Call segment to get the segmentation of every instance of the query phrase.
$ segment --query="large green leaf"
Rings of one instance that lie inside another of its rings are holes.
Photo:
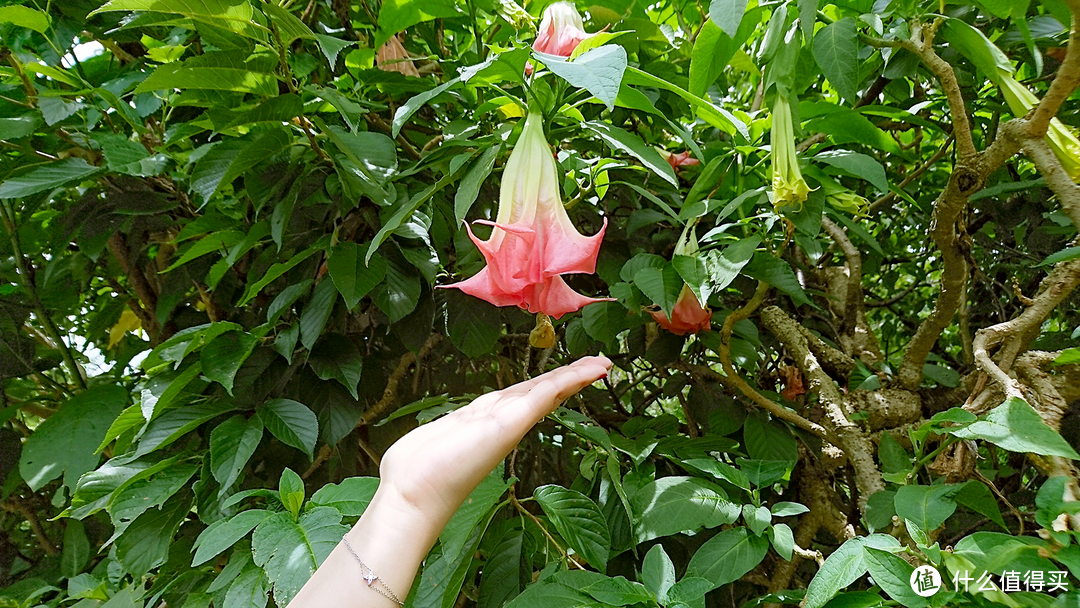
[[[270,584],[264,569],[247,563],[250,565],[236,576],[229,587],[225,596],[223,608],[265,608],[269,598]]]
[[[649,550],[644,559],[641,571],[641,580],[645,586],[662,604],[666,604],[667,592],[676,582],[676,573],[674,565],[661,544],[657,543]]]
[[[863,557],[871,577],[892,599],[909,608],[921,608],[930,605],[928,599],[918,595],[912,587],[910,582],[914,567],[900,557],[889,552],[867,546],[863,546]]]
[[[204,375],[209,379],[219,383],[232,395],[234,379],[237,372],[257,344],[259,339],[254,335],[244,332],[233,332],[224,333],[216,337],[201,349],[200,358]]]
[[[645,144],[640,137],[607,123],[596,121],[590,121],[582,125],[596,133],[610,146],[614,149],[620,150],[633,156],[643,163],[649,169],[674,186],[678,187],[678,180],[672,167],[654,148]]]
[[[711,0],[709,7],[709,15],[711,22],[715,24],[720,29],[731,38],[735,38],[747,6],[747,0]]]
[[[701,577],[710,581],[714,589],[737,580],[758,565],[768,552],[769,542],[763,537],[752,534],[746,527],[736,527],[721,532],[707,541],[695,552],[687,567],[687,577]]]
[[[619,93],[627,63],[627,53],[623,47],[613,44],[589,50],[572,61],[567,61],[555,56],[534,52],[534,56],[554,73],[573,85],[587,90],[607,105],[609,110],[614,108],[615,100]]]
[[[732,523],[738,518],[740,511],[739,505],[731,502],[722,488],[705,480],[689,477],[670,476],[661,478],[644,486],[630,497],[635,522],[635,537],[639,543],[659,537],[683,533],[697,532],[703,528],[710,528]]]
[[[1059,456],[1080,461],[1080,455],[1056,432],[1044,423],[1039,414],[1023,398],[1011,397],[1001,405],[993,409],[979,420],[963,427],[944,429],[949,433],[961,439],[982,439],[1012,452],[1033,453],[1048,456]]]
[[[110,0],[87,15],[92,16],[100,12],[115,11],[145,11],[152,12],[173,13],[200,20],[205,20],[211,23],[218,21],[234,21],[246,23],[251,23],[253,16],[253,11],[249,2],[242,0]]]
[[[0,183],[0,199],[7,198],[21,198],[87,178],[101,172],[102,168],[91,166],[82,158],[72,157],[46,164],[41,165],[18,177],[10,178]]]
[[[286,130],[279,128],[274,128],[259,137],[251,139],[230,139],[216,145],[197,162],[192,174],[192,189],[201,196],[204,202],[209,201],[222,186],[230,183],[245,172],[291,145],[293,140]]]
[[[9,23],[45,34],[50,26],[51,22],[49,15],[41,11],[25,6],[17,5],[0,7],[0,23]]]
[[[480,584],[478,600],[478,608],[499,608],[519,594],[521,590],[521,562],[524,545],[524,532],[519,526],[506,530],[488,557]]]
[[[748,276],[763,281],[790,296],[796,303],[808,305],[812,305],[790,265],[784,260],[762,251],[756,252],[750,262],[743,267],[742,272]]]
[[[876,188],[883,193],[889,191],[889,186],[884,167],[875,159],[867,155],[845,150],[831,150],[817,154],[813,159],[829,164],[868,181]]]
[[[300,340],[305,348],[311,349],[322,333],[337,301],[337,291],[333,281],[324,278],[315,288],[311,298],[305,306],[300,319]]]
[[[453,0],[388,0],[381,5],[377,21],[378,27],[373,44],[374,48],[379,48],[393,35],[419,23],[439,18],[454,17],[458,12],[456,4]]]
[[[606,567],[610,551],[611,537],[606,521],[599,508],[589,497],[577,491],[553,485],[538,487],[534,492],[534,496],[563,538],[591,565],[603,571]]]
[[[263,567],[273,587],[274,601],[280,606],[286,606],[340,541],[347,528],[341,524],[341,514],[331,507],[315,507],[296,519],[286,512],[275,513],[257,526],[252,537],[252,552],[256,564]]]
[[[361,376],[363,360],[360,352],[352,341],[345,337],[338,334],[333,334],[322,337],[315,345],[308,359],[308,363],[319,378],[325,380],[335,379],[348,390],[354,399],[359,399],[357,389]]]
[[[639,270],[634,276],[634,284],[655,304],[660,306],[666,316],[670,319],[672,314],[672,310],[678,301],[685,282],[677,270],[669,263],[660,269],[649,267]]]
[[[912,485],[900,487],[897,491],[894,500],[896,513],[899,517],[910,520],[918,524],[920,528],[928,533],[944,523],[953,513],[956,508],[956,503],[953,497],[963,486],[959,484],[948,484],[931,486]]]
[[[892,536],[881,534],[873,534],[865,537],[855,537],[845,542],[826,559],[807,588],[805,599],[805,608],[821,608],[841,590],[849,586],[866,573],[867,567],[864,558],[863,546],[881,549],[900,546],[900,542]]]
[[[116,551],[125,571],[139,578],[165,562],[174,536],[189,512],[191,503],[190,496],[166,501],[160,508],[149,509],[133,521],[116,541]]]
[[[379,479],[372,477],[354,477],[343,480],[340,484],[332,483],[323,486],[314,493],[309,502],[313,504],[332,507],[338,510],[344,517],[358,517],[363,514],[374,495],[379,485]]]
[[[387,267],[386,261],[380,255],[375,255],[365,265],[360,245],[353,242],[341,242],[333,248],[327,261],[327,266],[331,279],[343,298],[349,310],[355,309],[360,300],[385,278]]]
[[[196,540],[194,546],[196,552],[191,565],[197,566],[215,557],[232,546],[273,514],[269,511],[258,509],[252,509],[238,514],[232,517],[215,522],[205,529]]]
[[[302,450],[312,459],[314,449],[318,436],[318,422],[316,416],[308,407],[294,400],[282,398],[278,398],[267,402],[258,409],[259,416],[267,429],[276,437],[285,444]]]
[[[211,469],[214,478],[220,483],[223,490],[228,490],[236,483],[243,469],[261,441],[263,433],[263,425],[259,415],[246,418],[237,414],[214,428],[210,436],[210,447]]]
[[[167,446],[202,424],[236,408],[236,404],[228,402],[210,402],[170,410],[150,422],[141,435],[135,455],[138,457]]]
[[[63,550],[61,555],[60,570],[65,577],[72,578],[78,575],[87,564],[91,556],[90,543],[86,535],[83,523],[78,520],[69,520],[65,524]]]
[[[71,490],[75,490],[77,482],[82,474],[95,468],[100,459],[96,451],[110,425],[123,409],[127,402],[127,392],[119,385],[105,384],[80,393],[63,403],[57,412],[42,422],[24,442],[19,460],[20,475],[34,492],[49,482],[63,475],[65,485]]]
[[[859,73],[858,36],[854,19],[846,17],[830,24],[818,32],[814,37],[812,50],[819,67],[829,81],[850,104],[858,100]]]
[[[179,461],[164,468],[147,477],[137,475],[117,489],[110,499],[107,508],[115,526],[114,538],[118,536],[138,517],[150,508],[159,508],[182,490],[199,468],[196,463]]]
[[[483,153],[472,165],[462,179],[455,196],[454,214],[456,223],[461,224],[467,216],[479,193],[481,185],[489,176],[494,166],[495,161],[501,149],[501,144],[488,147]]]
[[[136,94],[162,90],[209,90],[251,93],[268,97],[277,95],[277,78],[272,72],[278,60],[271,54],[250,55],[237,51],[213,51],[182,61],[162,65],[136,88]]]

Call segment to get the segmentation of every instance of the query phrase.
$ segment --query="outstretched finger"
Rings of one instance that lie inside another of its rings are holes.
[[[555,410],[561,403],[587,386],[607,376],[611,367],[611,361],[602,356],[583,358],[570,365],[561,367],[505,390],[506,396],[515,396],[519,397],[518,403],[513,405],[507,404],[510,416],[530,426]]]

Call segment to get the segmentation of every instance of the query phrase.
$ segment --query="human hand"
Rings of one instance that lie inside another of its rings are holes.
[[[563,401],[595,381],[607,376],[611,363],[606,357],[587,357],[527,381],[479,397],[468,405],[413,430],[393,444],[383,456],[380,469],[380,493],[390,493],[415,510],[436,535],[468,495],[509,453],[538,421],[555,410]]]

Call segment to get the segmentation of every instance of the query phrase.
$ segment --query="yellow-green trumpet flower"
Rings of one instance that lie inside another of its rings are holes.
[[[1080,182],[1080,140],[1062,123],[1056,118],[1052,118],[1049,125],[1045,139],[1066,172],[1074,182]],[[1007,72],[999,69],[998,74],[998,84],[1011,111],[1017,117],[1025,116],[1035,105],[1039,103],[1039,99],[1026,87]]]
[[[772,112],[771,150],[772,172],[772,202],[775,210],[789,205],[801,209],[811,189],[803,177],[800,169],[795,147],[793,120],[788,100],[782,95],[778,95]]]

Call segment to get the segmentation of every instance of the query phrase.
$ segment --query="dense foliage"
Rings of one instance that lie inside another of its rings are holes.
[[[1076,0],[755,0],[578,2],[588,35],[570,57],[532,52],[543,4],[498,0],[21,0],[0,6],[0,532],[0,606],[283,608],[363,509],[375,489],[380,453],[409,429],[496,389],[589,353],[604,352],[617,368],[539,426],[456,514],[424,566],[407,604],[412,607],[737,606],[1073,606],[1080,597],[1080,488],[1073,462],[1080,439],[1080,312],[1074,290],[1080,281],[1080,145],[1070,130],[1080,123],[1080,3]],[[595,272],[565,275],[571,289],[605,300],[553,320],[554,344],[541,318],[439,287],[472,276],[486,266],[463,222],[495,218],[506,163],[529,111],[541,114],[570,218],[584,236],[606,228]],[[945,587],[925,599],[908,583],[914,567],[936,566]],[[673,326],[689,296],[713,311],[710,331],[697,319]]]

